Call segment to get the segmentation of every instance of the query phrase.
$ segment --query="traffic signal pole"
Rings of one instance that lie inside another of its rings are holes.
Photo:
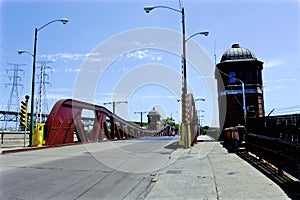
[[[22,101],[21,104],[21,125],[25,126],[24,127],[24,148],[26,145],[26,139],[27,123],[27,113],[28,101],[29,97],[27,94],[25,97],[25,101]]]

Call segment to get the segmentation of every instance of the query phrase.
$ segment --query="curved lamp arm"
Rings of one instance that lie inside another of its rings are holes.
[[[201,35],[208,36],[209,32],[207,31],[201,31],[203,32],[199,32],[192,35],[185,40],[185,42],[186,42],[193,37],[197,35]]]
[[[37,32],[38,31],[42,29],[52,23],[59,21],[63,23],[64,24],[68,23],[69,20],[66,18],[63,18],[59,19],[53,20],[47,23],[39,28],[37,28]]]
[[[148,13],[152,10],[156,8],[164,8],[172,10],[176,12],[178,12],[182,13],[182,11],[177,9],[172,8],[167,6],[147,6],[149,7],[144,7],[145,12]]]

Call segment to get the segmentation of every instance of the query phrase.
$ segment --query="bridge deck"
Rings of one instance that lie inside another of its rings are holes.
[[[147,139],[120,141],[109,143],[105,142],[101,144],[97,143],[85,145],[79,145],[28,152],[0,155],[0,173],[1,184],[0,198],[21,198],[30,199],[34,197],[70,199],[80,198],[87,199],[154,199],[269,199],[289,199],[286,193],[275,183],[237,155],[227,153],[220,143],[206,140],[212,139],[207,137],[200,137],[205,142],[200,142],[189,150],[177,149],[175,144],[179,137],[164,137],[153,140]],[[129,171],[133,166],[142,171]],[[149,168],[157,167],[155,171],[151,171]],[[123,169],[119,166],[128,167]]]

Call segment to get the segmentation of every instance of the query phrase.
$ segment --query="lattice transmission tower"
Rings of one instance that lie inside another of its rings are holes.
[[[43,117],[44,115],[49,113],[49,109],[47,99],[47,94],[46,85],[50,85],[51,87],[51,83],[49,81],[49,74],[46,72],[52,69],[50,66],[47,66],[48,63],[52,63],[52,61],[40,61],[37,63],[40,63],[40,72],[38,75],[38,83],[37,81],[38,87],[38,93],[36,96],[36,121],[39,123],[45,122],[45,118]]]
[[[24,77],[25,72],[21,67],[26,65],[24,64],[9,63],[7,64],[12,67],[10,67],[6,69],[7,77],[8,77],[10,82],[5,84],[5,87],[11,87],[10,93],[9,93],[7,106],[6,111],[4,115],[4,121],[3,119],[4,124],[3,129],[7,131],[8,128],[18,130],[19,126],[19,115],[17,114],[14,115],[10,113],[12,111],[19,114],[20,108],[19,88],[22,87],[23,89],[23,85],[21,83],[22,78],[20,75],[21,73]],[[10,127],[8,126],[11,125]]]

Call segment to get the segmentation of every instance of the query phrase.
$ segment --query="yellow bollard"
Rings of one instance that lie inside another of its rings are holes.
[[[44,124],[42,123],[37,123],[34,130],[33,137],[33,146],[38,146],[38,147],[42,146],[44,141],[43,142],[44,136]]]
[[[187,148],[190,148],[192,143],[191,136],[191,131],[190,127],[191,129],[190,124],[187,124],[187,135],[188,133],[187,138]]]
[[[184,128],[184,123],[181,123],[180,131],[181,137],[180,142],[179,140],[179,145],[183,147],[185,147],[185,135],[184,131],[185,127]]]

